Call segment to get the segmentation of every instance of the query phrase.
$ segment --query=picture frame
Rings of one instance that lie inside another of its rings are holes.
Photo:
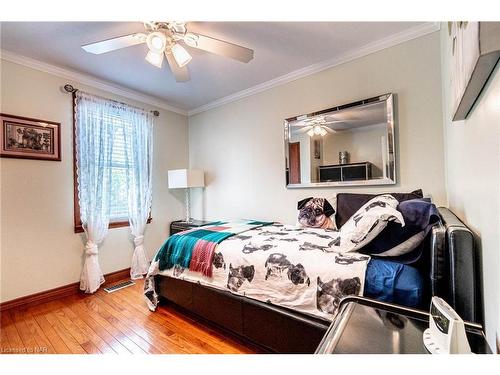
[[[452,118],[454,122],[466,119],[472,111],[476,102],[500,58],[500,22],[461,22],[448,22],[450,68],[450,83],[451,90],[450,95]]]
[[[1,128],[0,147],[0,157],[5,158],[13,158],[42,160],[61,161],[61,123],[1,113],[0,114],[0,124]]]

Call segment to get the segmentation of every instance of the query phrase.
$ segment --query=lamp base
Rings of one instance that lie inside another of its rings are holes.
[[[185,191],[186,211],[186,215],[185,222],[187,223],[191,223],[192,221],[192,219],[190,213],[190,188],[186,188]]]

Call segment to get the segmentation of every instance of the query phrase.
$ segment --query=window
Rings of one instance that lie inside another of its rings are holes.
[[[112,163],[110,167],[112,168],[111,206],[110,221],[112,222],[128,220],[128,204],[127,187],[126,182],[128,170],[133,165],[127,165],[126,154],[131,152],[130,151],[125,143],[124,131],[130,133],[130,125],[116,118],[112,120],[115,124],[113,140]]]
[[[109,115],[103,116],[101,112],[94,114],[113,125],[113,143],[111,161],[111,182],[110,221],[109,228],[113,228],[129,226],[128,215],[128,207],[127,174],[132,172],[133,164],[129,159],[134,160],[126,156],[131,154],[130,143],[126,144],[126,139],[131,139],[131,124],[118,115]],[[74,163],[74,215],[75,233],[80,233],[84,231],[82,225],[80,217],[80,209],[78,197],[78,186],[76,162],[76,141],[75,137],[73,141],[74,151],[73,159]],[[150,215],[147,222],[148,224],[153,220]],[[76,133],[74,125],[73,134],[74,138]]]

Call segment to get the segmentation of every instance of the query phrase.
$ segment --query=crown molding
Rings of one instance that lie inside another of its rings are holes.
[[[270,89],[308,76],[336,66],[400,44],[440,30],[440,22],[428,22],[371,43],[332,59],[321,62],[296,70],[284,75],[257,85],[222,98],[188,111],[188,117],[244,98]]]
[[[0,59],[47,73],[85,85],[89,86],[118,95],[124,97],[160,108],[169,111],[184,115],[188,114],[186,110],[181,109],[157,98],[141,93],[93,76],[33,59],[4,49],[0,49]]]

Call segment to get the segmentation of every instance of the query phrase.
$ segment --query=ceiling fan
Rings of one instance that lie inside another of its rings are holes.
[[[297,124],[291,126],[298,126],[302,127],[294,132],[299,133],[307,133],[310,137],[317,135],[324,136],[330,133],[332,134],[337,132],[331,128],[327,125],[338,122],[343,122],[341,121],[328,121],[323,117],[315,117],[313,118],[306,119]]]
[[[149,50],[145,58],[148,62],[161,69],[165,57],[170,68],[177,82],[184,82],[189,81],[190,77],[187,65],[192,58],[188,51],[184,48],[183,44],[188,46],[237,60],[246,63],[253,59],[254,51],[248,48],[197,33],[188,32],[185,22],[144,22],[146,33],[136,33],[109,39],[93,43],[83,45],[82,48],[89,53],[100,54],[144,43],[148,46]]]

